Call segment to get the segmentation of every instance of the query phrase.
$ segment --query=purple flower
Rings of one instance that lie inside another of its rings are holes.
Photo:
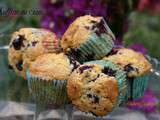
[[[78,11],[83,10],[81,9],[85,7],[85,2],[86,4],[85,0],[78,0],[80,1],[74,0],[69,0],[67,4],[69,7],[75,10],[80,10]],[[86,0],[86,1],[87,1],[88,0]]]
[[[138,5],[138,10],[141,11],[145,11],[146,10],[152,13],[160,13],[160,0],[140,0],[139,4]]]
[[[158,105],[158,100],[152,92],[151,90],[146,90],[146,91],[143,97],[140,98],[132,101],[130,101],[127,103],[127,107],[134,110],[139,110],[143,111],[147,113],[152,112],[156,112]]]
[[[136,51],[140,52],[145,55],[146,53],[147,55],[147,50],[143,45],[139,44],[133,44],[128,47]]]
[[[118,46],[123,46],[123,41],[121,37],[117,37],[115,41],[115,45]]]
[[[80,16],[84,15],[88,13],[95,16],[101,16],[106,17],[107,8],[107,4],[103,2],[106,0],[64,0],[57,0],[59,1],[53,0],[41,0],[41,6],[45,14],[44,15],[42,18],[41,25],[43,27],[51,30],[58,34],[58,36],[61,36],[65,31],[71,22],[77,18],[79,16]]]

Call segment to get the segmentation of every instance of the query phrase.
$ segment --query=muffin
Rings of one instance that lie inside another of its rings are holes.
[[[130,84],[130,92],[127,94],[130,94],[131,98],[136,98],[140,97],[144,94],[145,88],[146,90],[148,80],[148,76],[147,76],[150,71],[151,67],[151,65],[148,60],[144,57],[144,55],[131,49],[123,48],[116,48],[112,50],[107,56],[102,59],[107,60],[114,62],[114,63],[119,65],[123,70],[127,72],[127,76]]]
[[[41,105],[61,105],[67,103],[67,97],[66,86],[68,78],[71,72],[77,67],[78,67],[78,63],[64,54],[62,53],[57,54],[51,53],[47,53],[49,54],[44,54],[38,57],[37,58],[35,61],[30,64],[30,67],[28,71],[27,69],[27,76],[29,88],[36,102],[37,103]]]
[[[122,104],[126,101],[125,98],[127,90],[126,87],[127,85],[126,80],[126,76],[125,72],[121,70],[118,66],[108,61],[109,62],[104,61],[100,60],[102,61],[96,61],[88,62],[80,66],[76,69],[73,71],[68,80],[67,87],[67,91],[69,99],[71,100],[73,105],[75,105],[78,109],[82,111],[91,113],[94,115],[98,116],[102,116],[106,115],[111,112],[114,108]]]
[[[53,53],[58,52],[60,51],[59,42],[55,34],[44,29],[28,28],[21,28],[20,30],[13,33],[9,47],[8,53],[9,65],[11,67],[15,70],[17,74],[26,78],[26,71],[32,61],[33,61],[40,55],[47,53]]]
[[[85,16],[78,17],[68,28],[62,37],[61,44],[61,45],[63,49],[66,53],[70,54],[76,58],[79,62],[84,63],[82,62],[98,59],[100,59],[110,52],[113,47],[114,43],[115,42],[113,42],[115,38],[113,34],[107,25],[102,17],[94,17],[89,15],[85,15]]]

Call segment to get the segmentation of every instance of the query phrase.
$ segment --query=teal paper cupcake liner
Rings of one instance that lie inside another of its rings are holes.
[[[28,86],[32,96],[33,96],[34,100],[35,100],[36,104],[43,105],[62,105],[67,103],[68,101],[66,89],[67,81],[65,80],[44,80],[40,78],[30,75],[30,73],[28,70],[27,72]]]
[[[146,89],[148,85],[148,82],[149,78],[146,74],[146,76],[142,76],[140,77],[134,78],[132,83],[130,83],[130,87],[128,93],[127,93],[130,99],[135,99],[139,98],[143,96]],[[129,79],[128,81],[130,81]]]
[[[75,55],[75,56],[80,63],[82,63],[86,61],[94,60],[103,58],[103,57],[111,51],[114,45],[113,39],[108,35],[104,33],[99,36],[98,37],[96,33],[92,33],[90,36],[90,38],[78,48],[78,56]],[[72,54],[73,53],[74,56],[74,51],[71,51],[70,54]]]
[[[131,82],[129,82],[128,78],[126,78],[127,86],[127,91],[125,92],[127,92],[125,97],[127,101],[128,100],[132,98],[131,95]]]
[[[112,69],[113,70],[117,71],[115,77],[118,83],[118,87],[119,93],[117,104],[114,106],[116,107],[121,105],[127,101],[128,99],[128,97],[126,97],[128,89],[127,91],[127,88],[128,84],[126,80],[126,72],[120,69],[118,65],[115,64],[110,61],[98,60],[94,61],[84,63],[86,64],[99,64],[105,67],[108,67]]]

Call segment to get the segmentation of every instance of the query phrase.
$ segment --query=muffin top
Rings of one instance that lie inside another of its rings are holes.
[[[25,78],[26,76],[26,70],[29,66],[30,62],[34,61],[38,56],[43,54],[52,52],[53,53],[57,52],[60,50],[58,40],[55,34],[44,29],[28,28],[21,28],[20,30],[13,33],[10,44],[9,45],[8,55],[9,63],[17,73]]]
[[[45,80],[67,80],[68,78],[68,77],[74,68],[76,66],[72,66],[72,64],[70,60],[66,55],[62,53],[57,54],[51,53],[47,53],[49,54],[45,54],[38,57],[37,58],[34,62],[31,63],[30,68],[30,72],[31,76],[38,77],[39,77]]]
[[[95,32],[98,36],[99,35],[102,33],[106,32],[108,33],[110,37],[114,39],[114,35],[113,34],[110,30],[110,29],[104,27],[109,27],[102,22],[104,22],[102,17],[94,17],[89,15],[85,15],[85,16],[78,17],[68,28],[62,37],[61,44],[61,45],[64,50],[64,51],[68,51],[71,48],[76,48],[78,47],[83,43],[88,40],[91,34]]]
[[[144,55],[131,49],[123,48],[114,48],[107,56],[102,59],[107,60],[114,62],[114,63],[119,65],[123,70],[127,72],[129,78],[130,77],[134,77],[141,76],[146,74],[150,71],[151,67],[151,65],[148,60],[144,57]]]
[[[110,70],[110,72],[105,71],[105,69],[103,66],[96,64],[85,64],[80,66],[69,76],[67,87],[67,92],[70,99],[75,106],[82,111],[87,112],[89,112],[95,115],[102,116],[107,114],[112,111],[115,106],[117,103],[118,98],[119,94],[118,89],[118,83],[115,77],[114,78],[114,73],[112,74]]]

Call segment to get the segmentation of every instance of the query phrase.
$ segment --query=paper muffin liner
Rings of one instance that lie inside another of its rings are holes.
[[[110,36],[104,33],[102,33],[99,37],[96,33],[92,33],[86,42],[80,45],[81,46],[75,50],[71,50],[70,53],[71,54],[81,63],[85,62],[86,61],[94,60],[103,58],[103,57],[111,51],[114,45],[113,40]],[[75,51],[79,53],[77,54],[79,55],[75,55]],[[78,51],[76,50],[78,49]]]
[[[130,82],[126,76],[127,88],[127,92],[125,97],[127,100],[131,99],[131,80]]]
[[[117,100],[117,104],[116,102],[115,107],[117,107],[121,105],[127,101],[128,97],[126,97],[128,89],[127,91],[127,88],[128,84],[126,80],[126,72],[119,68],[119,66],[115,64],[110,61],[101,60],[98,60],[94,61],[84,63],[86,64],[99,64],[105,67],[108,67],[112,69],[117,71],[115,77],[118,83],[118,89],[119,93],[118,93],[119,95]]]
[[[149,77],[146,75],[147,76],[142,76],[135,78],[133,78],[132,83],[130,82],[129,88],[130,86],[128,93],[129,98],[131,99],[135,99],[139,98],[143,96],[148,84]],[[129,79],[128,81],[130,81]]]
[[[32,96],[33,96],[34,100],[35,100],[36,104],[44,106],[44,105],[48,106],[46,105],[55,105],[53,106],[63,105],[67,103],[68,101],[68,99],[66,89],[67,81],[65,80],[45,80],[41,78],[34,76],[30,74],[29,70],[28,69],[27,74],[28,86]]]

